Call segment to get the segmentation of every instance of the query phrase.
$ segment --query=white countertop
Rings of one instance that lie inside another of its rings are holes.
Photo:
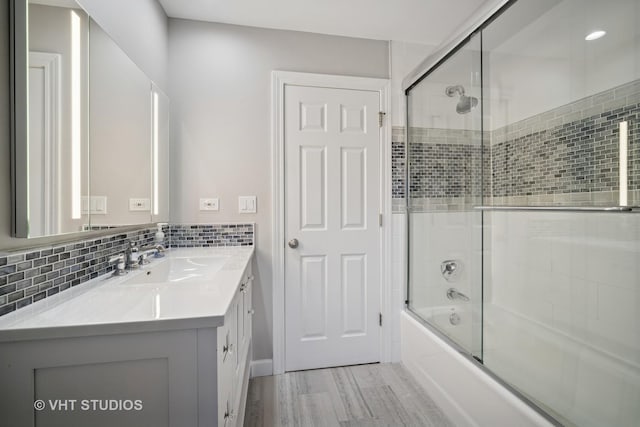
[[[254,247],[230,247],[226,248],[183,248],[167,250],[165,258],[152,259],[151,263],[120,277],[104,275],[4,316],[0,317],[0,342],[53,338],[215,327],[223,325],[224,317],[240,284],[244,271],[254,251]],[[176,275],[175,268],[180,270]]]

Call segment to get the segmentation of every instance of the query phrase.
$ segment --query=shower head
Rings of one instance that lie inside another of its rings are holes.
[[[459,114],[465,114],[469,113],[472,109],[476,107],[478,103],[478,99],[474,97],[468,96],[465,95],[465,91],[463,86],[459,85],[450,86],[445,89],[445,92],[448,97],[460,96],[459,100],[456,106],[456,112]]]
[[[462,95],[459,101],[456,106],[456,112],[459,114],[465,114],[469,113],[472,109],[476,107],[478,103],[478,98]]]

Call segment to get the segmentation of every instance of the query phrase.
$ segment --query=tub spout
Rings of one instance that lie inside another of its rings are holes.
[[[453,300],[461,300],[466,302],[470,301],[470,298],[463,293],[460,292],[454,288],[449,288],[446,294],[448,299]]]

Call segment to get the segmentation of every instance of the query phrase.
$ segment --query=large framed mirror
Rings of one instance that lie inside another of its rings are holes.
[[[12,122],[13,236],[33,238],[100,229],[168,221],[168,149],[169,99],[75,0],[12,0]]]

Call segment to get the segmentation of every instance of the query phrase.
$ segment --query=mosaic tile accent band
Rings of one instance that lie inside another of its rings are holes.
[[[496,197],[548,194],[614,191],[619,190],[619,122],[628,121],[628,140],[629,190],[640,189],[640,146],[638,138],[640,131],[640,104],[634,104],[548,129],[539,131],[491,146],[493,180],[492,195]]]
[[[171,247],[214,247],[237,246],[252,246],[254,243],[254,231],[255,225],[251,223],[245,224],[171,224],[169,231],[169,239]]]
[[[619,122],[628,121],[628,187],[633,197],[640,189],[640,79],[504,127],[485,135],[484,169],[485,203],[492,199],[509,204],[508,198],[517,199],[526,197],[536,204],[565,204],[576,205],[575,201],[593,201],[607,205],[615,204],[614,194],[619,188]],[[472,149],[480,134],[469,131],[413,128],[409,130],[410,195],[414,199],[448,199],[465,197],[478,192],[472,186],[479,182],[477,161],[479,153]],[[404,139],[394,138],[392,142],[392,198],[399,199],[405,198],[404,168],[406,164]],[[597,194],[597,198],[577,196],[584,193]],[[400,135],[403,128],[394,128],[392,135]],[[427,204],[439,203],[435,200]]]
[[[409,143],[409,169],[410,173],[409,190],[411,198],[440,197],[461,197],[474,194],[481,195],[482,170],[480,166],[482,161],[482,148],[477,146],[456,144],[435,144]]]
[[[108,264],[108,259],[113,256],[125,252],[128,242],[133,240],[139,248],[154,244],[156,226],[132,231],[88,239],[84,239],[57,245],[34,248],[19,252],[0,254],[0,316],[24,307],[112,271],[114,266]],[[189,225],[171,224],[164,227],[166,247],[250,246],[254,244],[254,224],[223,224]]]
[[[405,197],[406,164],[405,145],[404,138],[405,140],[404,127],[394,127],[392,130],[392,198],[401,199]]]

